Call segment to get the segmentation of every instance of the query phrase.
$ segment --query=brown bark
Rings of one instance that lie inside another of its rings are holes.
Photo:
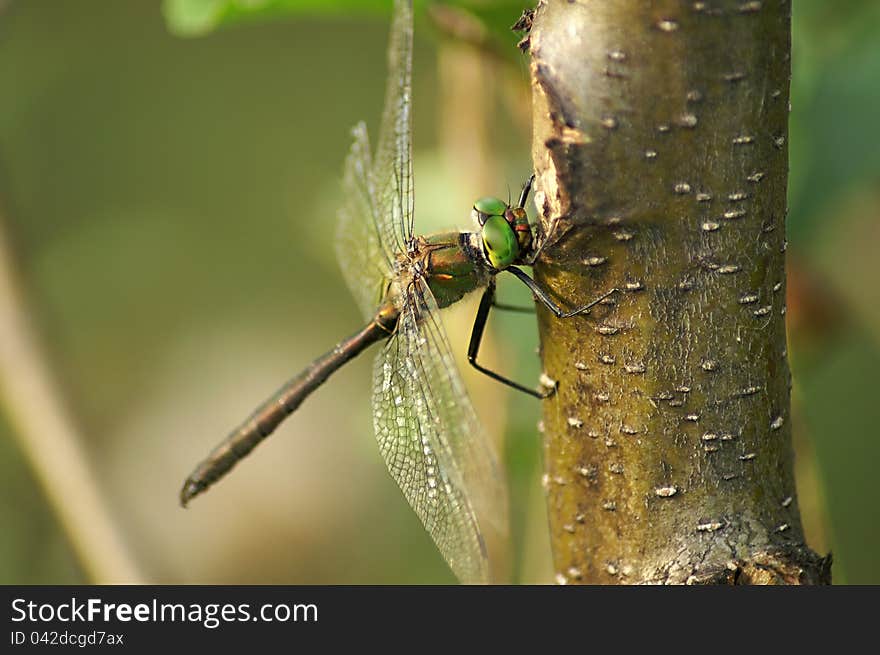
[[[558,382],[558,393],[544,404],[545,481],[557,580],[572,583],[829,583],[831,558],[820,558],[805,545],[795,492],[785,329],[785,232],[790,51],[790,2],[713,0],[708,2],[653,1],[585,2],[547,0],[538,6],[530,36],[537,204],[543,229],[551,235],[535,270],[537,278],[573,307],[616,286],[622,290],[588,316],[562,321],[541,310],[539,318],[545,372]]]

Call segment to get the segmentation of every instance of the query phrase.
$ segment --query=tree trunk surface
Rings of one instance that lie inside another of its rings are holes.
[[[820,558],[805,545],[795,490],[785,325],[785,233],[790,63],[790,1],[591,1],[541,0],[530,33],[537,204],[547,244],[535,268],[536,277],[572,308],[615,288],[621,289],[587,315],[560,321],[541,308],[539,316],[544,371],[558,383],[556,394],[544,403],[543,426],[546,490],[555,570],[560,583],[676,583],[805,584],[830,582],[830,557]]]

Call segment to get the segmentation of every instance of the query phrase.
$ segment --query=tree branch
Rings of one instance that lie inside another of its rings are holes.
[[[530,36],[537,203],[549,241],[535,270],[538,279],[573,306],[618,286],[623,291],[589,316],[561,321],[542,311],[539,316],[545,372],[558,381],[558,394],[544,404],[545,478],[557,580],[574,583],[829,583],[830,558],[820,558],[805,546],[795,493],[785,328],[785,234],[791,5],[785,1],[638,2],[581,3],[547,0],[538,6]]]

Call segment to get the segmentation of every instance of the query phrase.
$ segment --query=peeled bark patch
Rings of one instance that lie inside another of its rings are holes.
[[[573,2],[549,0],[538,5],[530,35],[537,204],[548,241],[535,275],[571,307],[583,304],[615,286],[621,290],[588,315],[561,321],[541,309],[539,316],[545,373],[558,382],[558,393],[544,404],[545,482],[558,581],[596,583],[829,582],[829,563],[805,547],[795,492],[785,331],[785,231],[790,60],[790,2],[640,2]]]

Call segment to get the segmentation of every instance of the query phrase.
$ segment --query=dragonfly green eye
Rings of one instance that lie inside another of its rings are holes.
[[[484,197],[477,200],[474,204],[474,210],[480,225],[483,225],[488,217],[493,216],[503,216],[508,207],[508,205],[500,199],[492,197]]]
[[[482,238],[485,252],[491,265],[496,269],[503,270],[514,263],[519,253],[519,245],[513,229],[503,216],[491,215],[484,221],[482,229]]]

